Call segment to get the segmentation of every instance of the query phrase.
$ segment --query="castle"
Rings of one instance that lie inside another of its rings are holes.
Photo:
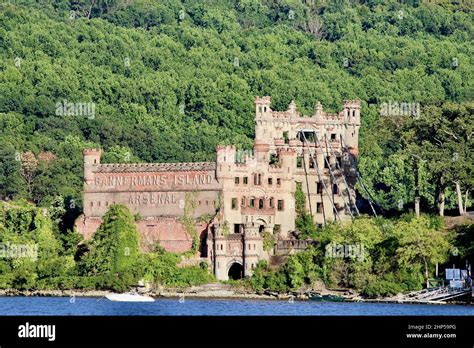
[[[195,261],[207,262],[218,279],[225,280],[250,276],[254,268],[260,260],[268,260],[271,256],[285,254],[304,249],[309,242],[295,238],[295,221],[295,191],[299,188],[306,196],[306,211],[311,214],[318,226],[330,221],[347,219],[356,212],[354,184],[354,160],[358,154],[358,134],[360,126],[360,101],[344,101],[343,110],[336,114],[325,113],[320,103],[315,106],[314,114],[309,117],[302,116],[292,101],[284,112],[272,111],[270,96],[255,99],[255,141],[253,151],[241,151],[232,146],[217,146],[217,162],[175,163],[100,164],[101,151],[97,149],[84,149],[84,213],[76,220],[76,228],[87,240],[95,232],[110,204],[125,204],[138,218],[136,224],[141,236],[141,248],[147,252],[157,242],[168,251],[179,252],[195,250]]]

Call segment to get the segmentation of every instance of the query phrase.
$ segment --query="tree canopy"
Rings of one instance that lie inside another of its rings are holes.
[[[81,148],[92,146],[105,149],[104,160],[118,162],[145,161],[190,161],[213,160],[217,143],[226,142],[247,148],[252,145],[254,112],[253,101],[256,95],[271,95],[273,109],[285,109],[293,98],[304,114],[310,114],[318,100],[329,111],[338,111],[344,99],[362,99],[362,125],[360,137],[361,171],[370,191],[384,209],[396,209],[414,200],[410,187],[414,185],[409,151],[379,111],[381,104],[391,102],[419,103],[430,120],[438,114],[459,140],[462,128],[472,126],[472,92],[472,13],[466,5],[445,5],[423,4],[418,1],[402,4],[397,1],[328,1],[306,2],[295,0],[273,1],[239,0],[216,1],[172,0],[163,1],[20,0],[0,5],[0,196],[11,198],[26,198],[46,207],[59,195],[81,207]],[[420,135],[416,145],[428,162],[419,168],[420,194],[426,206],[433,206],[443,188],[447,209],[456,207],[454,180],[463,194],[472,186],[471,173],[464,168],[472,153],[472,139],[452,149],[459,155],[457,177],[439,177],[439,172],[446,164],[435,165],[448,148],[455,138],[442,137],[443,146],[438,146],[425,128],[420,134],[421,122],[407,129]],[[58,105],[93,105],[89,113],[58,113]],[[456,108],[467,116],[461,123],[447,117]],[[27,177],[19,175],[28,163],[37,163]],[[468,193],[467,205],[472,204]]]

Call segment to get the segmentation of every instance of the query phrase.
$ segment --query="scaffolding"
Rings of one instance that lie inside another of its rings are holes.
[[[323,177],[319,168],[319,166],[316,160],[311,155],[311,159],[313,162],[313,164],[317,171],[319,181],[322,185],[325,191],[332,206],[334,214],[334,220],[336,221],[337,219],[341,220],[339,214],[331,196],[329,193]],[[308,149],[309,147],[308,142],[305,135],[303,131],[299,131],[302,136],[303,140],[303,149],[305,145]],[[324,217],[323,215],[324,221],[325,224],[326,222],[325,215]],[[322,199],[323,209],[324,211],[324,203]],[[322,149],[319,144],[319,146],[322,154]],[[316,138],[316,134],[313,130],[313,132]],[[305,170],[305,174],[307,177],[307,174]]]
[[[355,167],[356,177],[360,185],[364,191],[367,195],[367,199],[371,208],[372,211],[375,217],[377,217],[377,214],[375,208],[374,208],[372,200],[376,203],[372,196],[365,186],[360,175],[357,164],[351,156],[351,165],[354,169]],[[342,135],[340,135],[341,145],[346,152],[348,152],[348,148],[345,145]]]

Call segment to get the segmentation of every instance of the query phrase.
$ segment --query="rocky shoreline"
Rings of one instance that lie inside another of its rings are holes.
[[[167,288],[159,287],[152,289],[139,289],[139,293],[158,298],[197,298],[220,299],[245,299],[268,300],[309,300],[311,296],[316,293],[323,295],[335,295],[344,297],[345,301],[356,301],[360,299],[358,295],[331,291],[317,292],[312,291],[288,293],[283,294],[279,293],[266,291],[262,293],[258,293],[245,288],[239,288],[226,284],[215,283],[217,284],[207,284],[199,286],[194,286],[186,288]],[[1,289],[0,296],[49,297],[104,297],[112,292],[103,290],[82,290],[78,289],[60,290],[31,290]]]
[[[284,294],[266,291],[262,293],[257,293],[248,289],[235,287],[227,284],[214,283],[184,288],[162,288],[158,287],[153,289],[139,289],[138,293],[157,298],[170,298],[183,299],[187,298],[206,299],[264,300],[297,301],[309,301],[313,295],[331,296],[342,298],[344,302],[364,302],[387,303],[421,303],[442,305],[447,303],[432,301],[423,302],[417,301],[404,300],[398,296],[386,298],[363,298],[359,294],[349,290],[324,290],[320,291],[308,290],[302,292],[284,293]],[[1,289],[0,296],[39,297],[84,297],[101,298],[111,293],[111,291],[99,290],[82,290],[78,289],[62,290],[31,290]],[[462,304],[467,304],[464,302],[458,302]]]

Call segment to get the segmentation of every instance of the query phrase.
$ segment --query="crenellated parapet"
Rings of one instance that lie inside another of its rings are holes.
[[[140,172],[158,172],[181,171],[208,171],[215,170],[216,166],[216,162],[190,162],[186,163],[139,163],[101,164],[96,166],[95,173],[121,173],[125,172],[129,173]]]
[[[360,117],[360,109],[361,105],[359,100],[343,100],[343,110],[337,113],[326,113],[322,105],[319,101],[315,104],[313,115],[306,116],[301,114],[297,109],[296,103],[292,100],[285,111],[275,111],[270,108],[271,101],[271,97],[261,97],[263,98],[256,97],[256,121],[279,121],[280,123],[286,121],[290,122],[302,118],[306,121],[311,122],[337,122],[342,123],[349,122],[351,123],[355,121],[346,117],[349,115],[356,117]]]
[[[90,149],[83,149],[83,155],[86,156],[98,156],[100,158],[102,151],[101,149],[96,148],[92,148]]]
[[[298,153],[302,153],[303,144],[302,131],[307,136],[312,136],[312,132],[317,135],[317,140],[313,137],[305,146],[312,147],[321,154],[323,148],[330,147],[332,151],[342,152],[342,146],[357,154],[358,142],[358,131],[360,127],[360,114],[361,104],[359,100],[344,100],[342,110],[337,113],[326,113],[321,103],[317,102],[312,116],[304,116],[298,110],[293,100],[285,111],[275,111],[270,108],[271,97],[257,97],[256,101],[255,132],[256,136],[255,145],[259,160],[268,159],[264,150],[268,148],[269,153],[275,153],[276,149],[287,146],[299,149]],[[318,140],[322,142],[321,146],[314,145]]]

